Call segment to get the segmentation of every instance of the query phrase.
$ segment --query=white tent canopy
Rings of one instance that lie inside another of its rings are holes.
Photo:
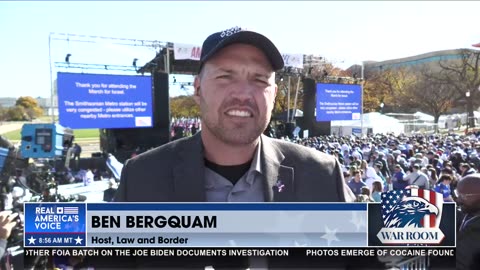
[[[377,112],[373,112],[369,113],[365,113],[363,117],[363,134],[367,134],[369,130],[375,134],[378,133],[392,133],[399,134],[404,132],[404,125],[396,119]],[[362,120],[346,120],[344,121],[331,121],[331,130],[332,134],[340,135],[359,134],[362,126]]]
[[[427,122],[433,122],[434,120],[434,116],[432,116],[428,114],[420,112],[415,112],[417,113],[414,113],[415,118],[418,120],[424,121]]]

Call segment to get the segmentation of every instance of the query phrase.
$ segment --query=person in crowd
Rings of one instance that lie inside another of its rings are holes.
[[[13,229],[17,224],[16,219],[18,217],[18,213],[12,213],[12,211],[5,210],[0,212],[0,258],[2,258],[6,250],[8,238],[9,238]]]
[[[444,174],[438,179],[439,183],[434,186],[433,190],[444,195],[443,196],[444,201],[449,202],[453,202],[453,199],[451,195],[451,190],[450,185],[453,179],[452,175]]]
[[[440,172],[443,167],[443,163],[442,161],[436,153],[435,156],[434,160],[433,158],[432,165],[435,170],[436,170],[437,174],[437,175],[441,173]]]
[[[72,151],[73,155],[73,164],[74,170],[79,170],[80,168],[80,158],[82,150],[81,146],[79,144],[75,143],[74,144],[74,145],[71,151]]]
[[[383,191],[382,181],[377,180],[373,182],[372,197],[372,199],[376,202],[381,202],[381,194]]]
[[[417,186],[420,188],[425,189],[429,189],[430,187],[428,176],[421,172],[420,167],[417,163],[412,166],[413,172],[404,176],[404,180],[408,181],[410,186]]]
[[[176,140],[128,160],[122,170],[120,184],[115,196],[114,202],[283,202],[336,202],[355,201],[354,196],[344,181],[338,160],[328,154],[290,142],[273,139],[262,134],[270,120],[278,87],[275,83],[275,72],[284,68],[283,58],[273,43],[266,37],[258,33],[235,28],[210,35],[203,43],[201,55],[199,72],[194,81],[194,98],[200,109],[202,130],[193,136]],[[252,268],[275,267],[275,258],[265,258],[255,261],[242,258],[215,258],[212,264],[214,268]],[[185,266],[185,259],[170,261],[171,265],[163,258],[154,262],[150,260],[137,260],[142,268],[148,267],[161,268],[161,263],[170,270],[175,266]],[[198,258],[187,263],[192,267],[205,265],[210,258]]]
[[[462,178],[468,175],[476,173],[475,169],[474,169],[469,165],[471,164],[466,163],[462,163],[459,168],[460,168]]]
[[[408,180],[404,180],[405,174],[401,166],[397,164],[394,168],[394,173],[393,173],[391,181],[392,181],[392,186],[394,190],[401,190],[405,189],[408,185]]]
[[[112,179],[109,179],[108,187],[104,192],[103,201],[108,202],[114,201],[113,200],[114,196],[117,190],[117,184],[115,180],[116,179],[110,178]]]
[[[429,178],[430,186],[432,187],[436,185],[439,180],[437,173],[437,172],[433,167],[428,168],[427,170],[427,174]]]
[[[466,161],[463,157],[461,152],[459,151],[454,151],[456,152],[452,152],[450,159],[451,162],[453,167],[458,172],[462,171],[461,170],[460,165],[461,167],[461,164],[466,162]]]
[[[348,183],[348,185],[352,191],[355,196],[357,196],[361,194],[361,191],[362,187],[366,187],[366,185],[362,180],[361,174],[362,176],[362,174],[360,170],[356,170],[353,172],[353,176],[352,178]]]
[[[388,170],[391,174],[394,170],[395,166],[397,163],[395,158],[393,154],[388,154],[387,153],[386,158],[388,169]]]
[[[382,181],[385,191],[390,190],[389,183],[388,183],[386,178],[383,174],[382,172],[383,164],[380,162],[378,162],[374,164],[374,168],[378,177]]]
[[[361,194],[359,195],[362,195],[366,197],[365,203],[366,202],[374,202],[373,198],[371,196],[371,192],[369,188],[365,186],[361,188]]]
[[[378,157],[375,162],[376,163],[380,163],[382,164],[381,171],[382,174],[385,178],[386,179],[390,178],[390,173],[386,158],[384,152],[378,152]]]
[[[365,202],[363,203],[373,202],[373,200],[368,196],[363,194],[359,194],[356,199],[355,202]]]
[[[473,164],[472,168],[473,168],[478,172],[480,172],[480,146],[479,148],[474,151],[476,152],[471,153],[470,156],[470,160],[471,164]]]
[[[73,160],[80,160],[80,156],[81,156],[82,149],[80,145],[76,143],[74,143],[73,152]]]
[[[480,269],[480,174],[477,173],[468,175],[460,180],[457,187],[457,202],[464,216],[457,235],[456,264],[456,268],[461,270],[465,269],[472,270]]]
[[[372,189],[372,183],[377,180],[381,180],[382,179],[378,176],[376,171],[375,170],[375,169],[368,165],[367,161],[362,159],[360,169],[364,172],[362,175],[362,180],[364,181],[368,188]]]

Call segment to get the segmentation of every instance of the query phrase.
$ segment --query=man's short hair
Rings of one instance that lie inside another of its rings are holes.
[[[460,166],[466,169],[470,169],[471,168],[470,164],[466,163],[462,163]]]
[[[443,182],[445,180],[449,181],[453,181],[453,176],[449,174],[442,174],[439,180],[441,182]]]

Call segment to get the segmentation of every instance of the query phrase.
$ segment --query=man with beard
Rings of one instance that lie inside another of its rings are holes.
[[[203,43],[200,64],[200,70],[194,81],[194,98],[200,108],[202,125],[202,130],[192,137],[181,139],[156,148],[127,161],[122,171],[120,183],[114,201],[121,202],[337,202],[354,201],[355,198],[345,183],[339,163],[334,157],[300,145],[270,138],[262,134],[268,125],[274,105],[277,89],[275,81],[275,71],[281,70],[284,66],[283,58],[273,43],[267,38],[259,33],[233,28],[209,36]],[[241,262],[235,258],[228,258],[222,262],[216,261],[212,263],[215,269],[227,268],[236,269],[266,266],[264,262],[257,263]],[[163,266],[171,269],[180,266],[198,267],[203,270],[205,265],[191,261],[186,262],[184,258],[170,261],[162,257]]]
[[[461,179],[458,184],[456,189],[457,199],[457,203],[460,207],[464,217],[459,229],[457,237],[456,269],[480,269],[480,174],[471,174]]]

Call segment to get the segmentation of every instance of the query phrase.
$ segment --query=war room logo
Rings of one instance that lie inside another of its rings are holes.
[[[402,190],[393,190],[388,192],[382,193],[381,209],[384,226],[379,232],[377,236],[383,244],[412,245],[426,245],[430,244],[435,245],[441,243],[445,236],[439,228],[442,212],[443,202],[443,198],[442,194],[432,191],[416,188]]]

